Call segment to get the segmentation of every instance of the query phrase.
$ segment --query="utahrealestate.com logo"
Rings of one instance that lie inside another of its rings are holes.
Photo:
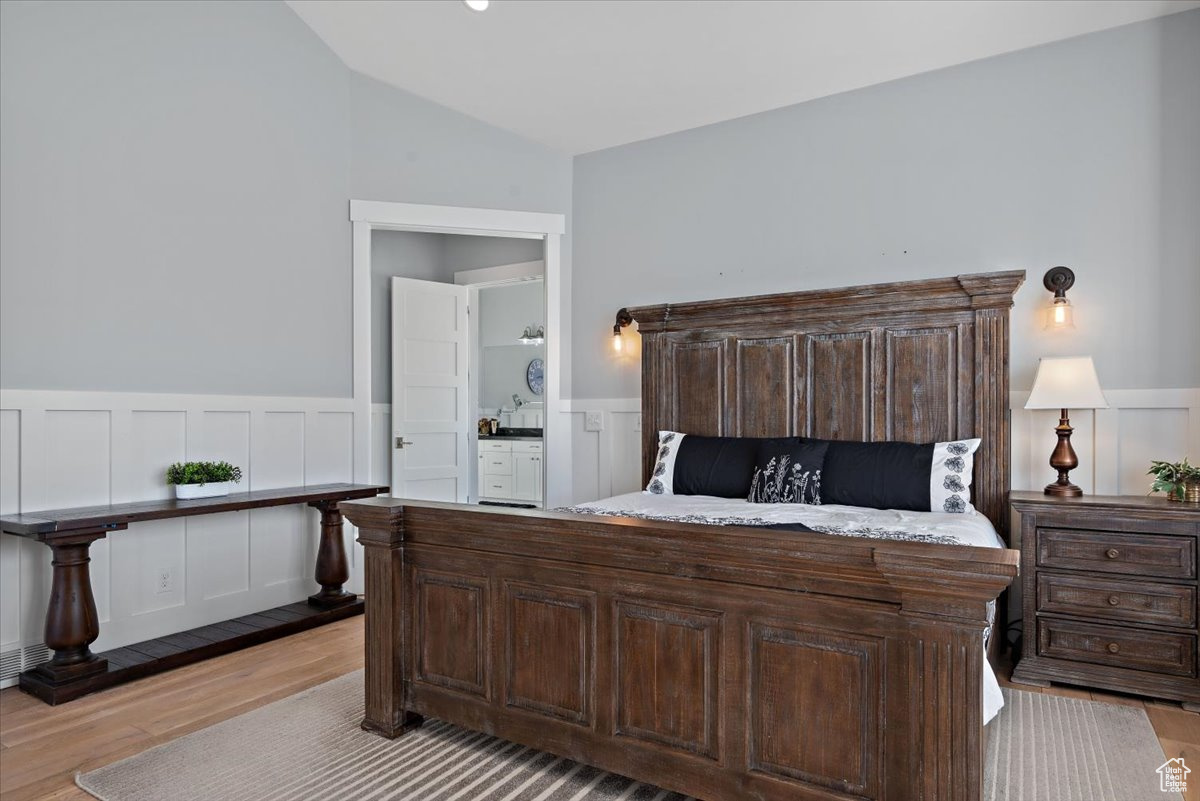
[[[1183,758],[1171,758],[1157,769],[1160,776],[1160,788],[1162,792],[1187,792],[1187,776],[1191,771],[1186,765]]]

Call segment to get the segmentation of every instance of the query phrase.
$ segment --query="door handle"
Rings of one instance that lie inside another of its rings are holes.
[[[410,441],[403,440],[403,435],[397,435],[395,438],[395,449],[403,449],[406,445],[410,445],[414,444]]]

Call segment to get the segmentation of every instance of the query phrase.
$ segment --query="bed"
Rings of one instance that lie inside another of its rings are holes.
[[[956,522],[920,518],[928,537],[911,539],[800,531],[736,519],[739,512],[706,507],[716,499],[680,496],[656,516],[650,513],[661,502],[636,494],[569,511],[505,510],[380,498],[344,505],[366,552],[366,679],[364,729],[394,738],[433,716],[710,801],[861,798],[969,801],[981,797],[985,670],[983,643],[994,601],[1016,576],[1018,559],[1007,543],[1008,423],[1008,316],[1022,272],[1000,272],[870,286],[629,309],[642,335],[643,480],[651,481],[662,430],[731,437],[801,436],[841,440],[930,442],[979,437],[971,495],[986,530],[949,543]]]

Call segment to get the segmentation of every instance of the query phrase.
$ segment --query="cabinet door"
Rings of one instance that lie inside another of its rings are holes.
[[[541,463],[539,455],[524,453],[514,453],[512,457],[513,461],[513,491],[514,497],[520,500],[531,502],[539,502],[541,497]]]

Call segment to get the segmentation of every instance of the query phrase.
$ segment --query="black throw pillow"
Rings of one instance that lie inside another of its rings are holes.
[[[745,498],[748,494],[757,451],[760,440],[751,438],[715,437],[689,435],[681,437],[675,457],[671,491],[677,495],[701,495],[732,498]]]
[[[935,443],[829,441],[822,478],[822,503],[885,509],[969,513],[974,511],[970,503],[970,486],[973,476],[973,455],[982,442],[977,438]]]
[[[822,502],[821,491],[821,479],[829,443],[825,441],[803,439],[793,437],[761,440],[758,446],[749,492],[747,498],[751,503],[790,503],[818,505]]]

